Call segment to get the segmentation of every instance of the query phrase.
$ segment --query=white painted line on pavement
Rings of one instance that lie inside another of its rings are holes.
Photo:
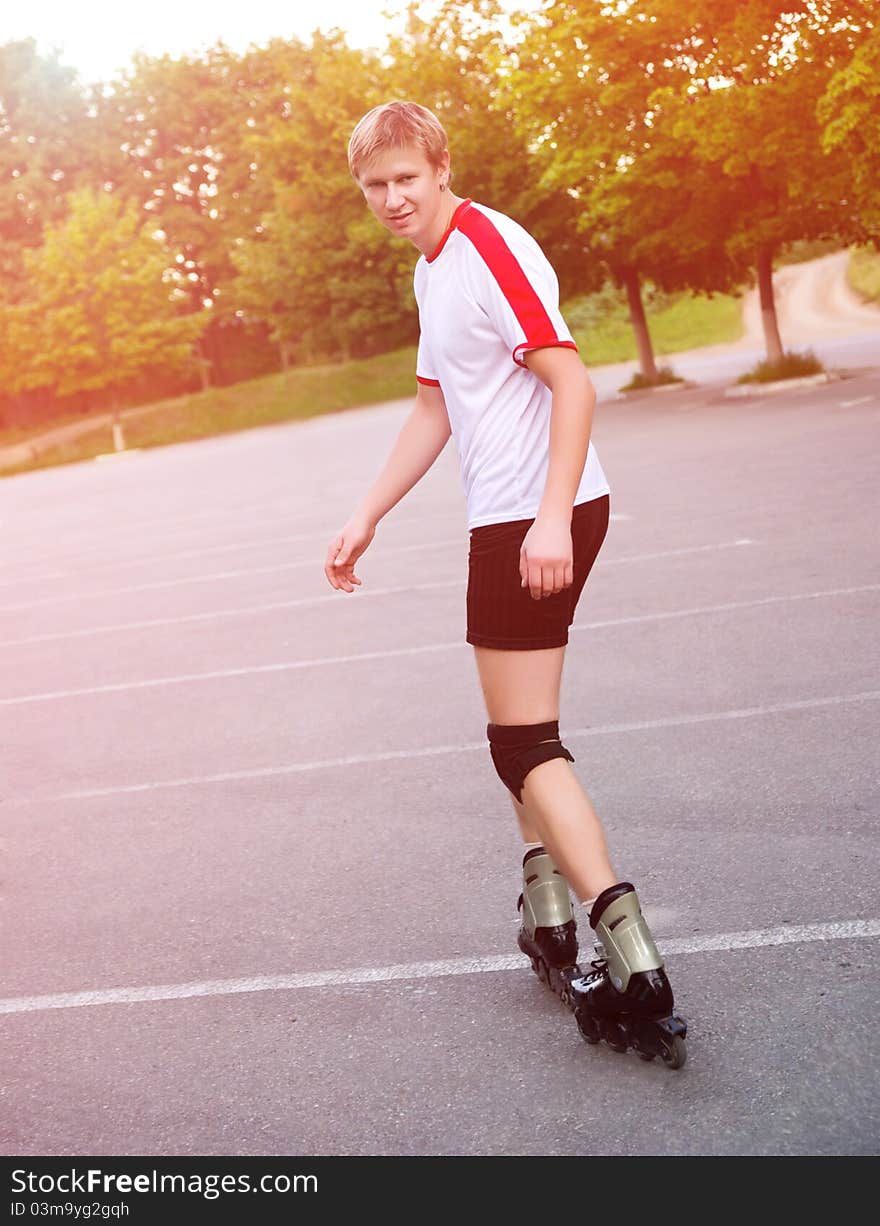
[[[463,640],[449,642],[383,650],[375,652],[257,665],[241,668],[114,683],[100,686],[0,698],[0,707],[114,692],[258,674],[351,663],[469,647]],[[752,601],[745,601],[574,624],[570,630],[592,630],[659,621],[759,607],[767,605],[880,591],[880,583],[851,588],[762,598]],[[0,648],[49,640],[73,638],[101,632],[96,629],[0,642]],[[102,628],[106,631],[141,628],[222,615],[207,614],[178,619],[170,619]],[[448,581],[411,588],[388,589],[399,592],[449,586]],[[262,611],[310,602],[284,602],[260,607]],[[243,613],[249,610],[236,610],[226,614]]]
[[[226,609],[194,614],[101,626],[79,630],[32,636],[24,638],[0,641],[0,648],[109,633],[198,622],[282,610],[323,605],[329,602],[338,602],[339,592],[333,594],[231,609]],[[374,589],[356,593],[359,599],[459,586],[466,587],[466,578],[459,577],[455,579]]]
[[[116,624],[1,641],[0,648],[85,637],[102,634],[174,625],[317,605],[336,600],[335,596],[324,596],[173,617]],[[573,624],[572,630],[594,629],[736,610],[792,601],[837,597],[880,590],[880,584],[868,584],[854,587],[767,597],[749,601],[736,602],[591,622]],[[377,589],[360,594],[361,599],[365,596],[382,596],[466,585],[466,578]],[[321,664],[320,659],[300,665]],[[433,650],[429,644],[423,650]],[[357,657],[345,657],[346,661]]]
[[[774,596],[747,601],[741,601],[712,606],[699,606],[685,609],[584,623],[574,623],[570,630],[592,630],[619,625],[636,624],[652,621],[658,621],[759,607],[773,604],[836,597],[880,591],[880,584],[869,584],[856,587]]]
[[[69,580],[81,577],[85,570],[115,569],[153,562],[163,562],[247,549],[255,550],[272,545],[289,545],[301,540],[314,539],[316,534],[291,534],[287,536],[260,541],[234,543],[175,552],[156,553],[136,558],[125,558],[85,563],[77,562],[65,571],[46,572],[0,580],[0,587],[14,586],[19,587],[25,583],[34,583],[47,581],[54,578],[63,578]]]
[[[596,566],[602,565],[604,566],[688,555],[696,553],[753,545],[759,543],[749,538],[742,538],[721,543],[699,546],[695,546],[636,555],[625,555],[621,557],[601,558],[597,560]]]
[[[841,402],[839,402],[839,407],[844,408],[852,407],[872,401],[876,398],[874,394],[872,394]]]
[[[69,580],[73,577],[73,573],[68,570],[66,571],[59,571],[43,572],[36,575],[20,576],[0,580],[0,588],[7,587],[13,587],[17,589],[24,583],[48,581],[54,579],[64,579]]]
[[[0,606],[0,613],[22,611],[68,601],[93,599],[214,581],[307,568],[315,570],[323,575],[323,566],[319,558],[289,562],[278,562],[270,566],[189,576],[91,592],[68,592],[23,603]],[[738,547],[757,543],[747,538],[732,541],[638,555],[627,555],[617,558],[599,559],[596,565],[604,566],[651,560]],[[463,536],[384,549],[380,556],[384,557],[456,545],[465,548],[468,542]],[[324,596],[322,600],[336,598]]]
[[[459,640],[452,642],[326,658],[287,662],[195,674],[189,674],[112,684],[84,689],[52,692],[0,699],[0,706],[9,706],[81,696],[125,691],[250,675],[290,671],[311,667],[355,662],[460,648],[468,645]]]
[[[90,592],[69,592],[18,604],[0,606],[0,613],[22,611],[68,601],[93,599],[200,583],[219,581],[234,578],[307,568],[314,569],[323,575],[323,568],[320,559],[307,559],[293,562],[278,561],[269,566],[213,573],[202,575],[189,575],[177,578]],[[383,551],[382,557],[417,551],[440,548],[455,544],[462,545],[462,538],[450,538],[443,540],[432,540],[417,544],[391,547]]]
[[[274,546],[287,546],[308,541],[315,542],[323,553],[333,535],[333,528],[298,532],[292,531],[282,536],[232,542],[173,551],[158,551],[133,557],[129,556],[92,561],[73,560],[67,570],[41,573],[0,580],[0,587],[11,586],[57,578],[68,578],[79,577],[86,571],[115,569],[152,563],[186,559],[247,550],[257,550]],[[461,511],[445,511],[430,510],[433,524],[439,519],[461,518]],[[611,519],[631,517],[611,515]],[[0,563],[0,568],[8,563],[4,558]]]
[[[523,954],[446,960],[295,974],[201,981],[138,987],[119,988],[0,999],[0,1013],[13,1014],[102,1005],[145,1003],[200,997],[213,997],[260,992],[272,992],[358,985],[508,971],[528,971]],[[762,948],[790,944],[805,944],[831,940],[863,939],[880,935],[880,920],[852,920],[736,932],[695,939],[659,939],[657,943],[663,956]]]
[[[464,744],[413,749],[359,755],[193,777],[62,793],[10,798],[2,803],[15,807],[30,804],[45,804],[51,801],[84,799],[279,776],[311,771],[398,760],[405,760],[475,751],[486,752],[487,742],[482,740]],[[712,722],[760,717],[855,703],[880,700],[880,691],[870,691],[766,706],[652,720],[564,730],[564,739],[673,728]]]

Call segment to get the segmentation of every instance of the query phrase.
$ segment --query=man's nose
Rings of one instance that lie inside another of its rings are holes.
[[[386,198],[386,207],[389,212],[397,212],[402,202],[402,193],[396,185],[389,185],[387,189]]]

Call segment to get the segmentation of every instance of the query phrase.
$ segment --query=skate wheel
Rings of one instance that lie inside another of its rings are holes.
[[[621,1024],[613,1022],[606,1022],[604,1029],[603,1036],[609,1047],[616,1052],[621,1053],[625,1053],[628,1047],[626,1032]]]
[[[665,1065],[671,1069],[678,1069],[684,1066],[687,1054],[684,1039],[678,1034],[662,1041],[660,1055]]]
[[[594,1020],[583,1016],[583,1018],[576,1013],[576,1019],[579,1031],[584,1040],[593,1046],[599,1042],[599,1035],[598,1028]]]

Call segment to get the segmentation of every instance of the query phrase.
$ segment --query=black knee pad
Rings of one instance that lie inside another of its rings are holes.
[[[560,743],[558,720],[529,725],[504,725],[488,724],[487,731],[492,759],[499,776],[518,801],[522,804],[522,789],[525,778],[534,767],[555,758],[562,758],[572,762],[576,761],[568,749]]]

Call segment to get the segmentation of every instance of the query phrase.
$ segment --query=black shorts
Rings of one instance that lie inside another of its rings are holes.
[[[467,643],[477,646],[508,650],[534,650],[566,645],[578,600],[606,534],[609,520],[610,499],[607,494],[575,506],[572,513],[573,585],[552,595],[534,600],[529,589],[521,586],[520,551],[525,535],[534,522],[533,518],[478,527],[470,531],[469,571],[467,595]]]

